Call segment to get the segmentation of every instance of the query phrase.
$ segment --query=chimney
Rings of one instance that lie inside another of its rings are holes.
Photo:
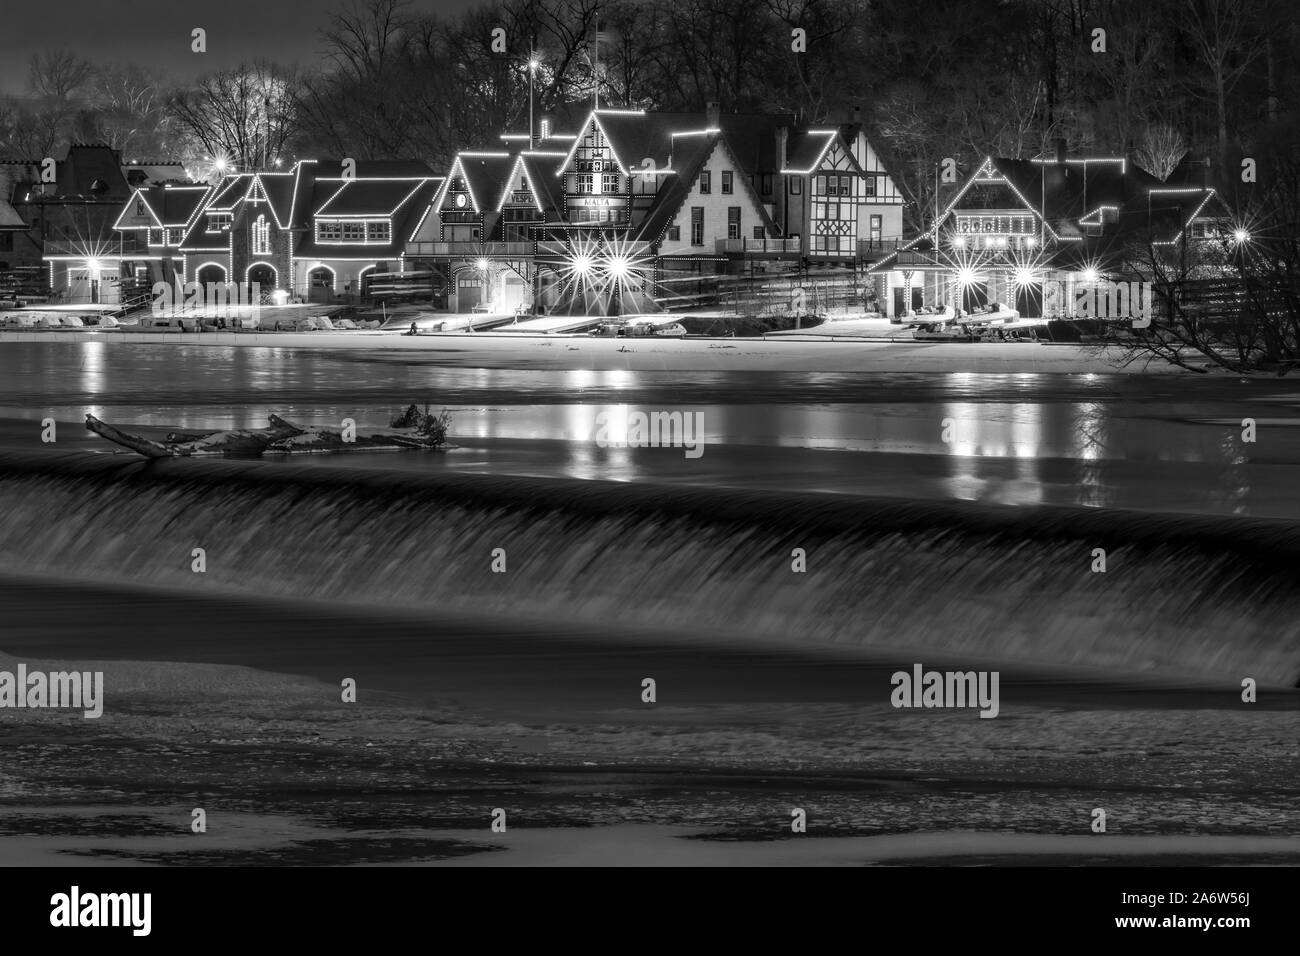
[[[787,180],[783,172],[787,164],[789,128],[782,125],[775,128],[775,166],[776,174],[774,178],[774,219],[779,229],[779,235],[783,237],[789,233],[786,227],[787,209]]]
[[[1053,140],[1055,148],[1055,156],[1057,164],[1064,164],[1066,161],[1066,140],[1063,138],[1057,138]]]
[[[718,128],[720,125],[720,103],[717,101],[709,101],[706,105],[706,126],[709,128]]]

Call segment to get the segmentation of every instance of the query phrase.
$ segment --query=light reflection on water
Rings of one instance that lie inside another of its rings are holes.
[[[87,411],[114,424],[198,430],[263,426],[270,411],[303,423],[336,425],[349,416],[363,426],[384,426],[411,401],[453,411],[452,440],[480,450],[447,462],[473,461],[479,469],[634,481],[691,475],[717,482],[779,482],[789,487],[912,493],[1020,503],[1063,500],[1092,507],[1117,506],[1125,501],[1124,481],[1195,494],[1199,507],[1246,514],[1268,497],[1276,511],[1295,485],[1288,468],[1300,469],[1300,397],[1272,384],[1094,375],[999,374],[634,372],[625,370],[540,371],[435,367],[413,356],[210,347],[127,347],[89,342],[0,348],[0,419],[80,421]],[[705,455],[695,462],[670,453],[648,457],[645,449],[596,446],[597,416],[629,412],[702,412]],[[1243,445],[1238,423],[1248,414],[1262,423],[1258,443]],[[26,429],[11,424],[0,436],[5,446],[28,445]],[[1190,486],[1184,476],[1193,465],[1200,469]],[[426,467],[393,460],[382,467]],[[1157,489],[1145,498],[1159,506]]]

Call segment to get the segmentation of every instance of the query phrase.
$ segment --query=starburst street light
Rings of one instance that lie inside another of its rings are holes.
[[[490,263],[488,259],[482,257],[477,259],[475,264],[478,271],[483,272],[487,272],[490,267]]]
[[[1249,242],[1251,238],[1250,232],[1244,228],[1237,228],[1233,234],[1234,241],[1239,244]]]

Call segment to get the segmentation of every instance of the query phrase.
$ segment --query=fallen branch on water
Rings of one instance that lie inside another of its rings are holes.
[[[438,416],[431,415],[427,406],[422,414],[413,404],[402,418],[403,422],[413,413],[413,424],[396,424],[387,429],[358,430],[346,441],[343,430],[326,427],[301,426],[271,414],[267,428],[193,432],[170,432],[164,442],[125,432],[89,414],[85,415],[87,429],[110,441],[150,458],[185,457],[216,455],[232,457],[256,457],[266,453],[287,453],[349,451],[382,448],[438,450],[445,447],[450,416],[445,410]]]

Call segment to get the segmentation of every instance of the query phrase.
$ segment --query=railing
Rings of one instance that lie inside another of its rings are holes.
[[[503,257],[510,258],[531,257],[534,253],[535,243],[527,241],[519,242],[435,241],[409,241],[406,246],[406,256],[457,257]]]
[[[624,242],[620,241],[614,246],[605,247],[604,253],[598,250],[594,253],[598,256],[616,250],[618,254],[633,258],[642,258],[650,255],[650,243],[645,241]],[[576,253],[576,249],[570,247],[566,242],[557,240],[542,240],[537,243],[537,255],[555,258],[567,258]]]
[[[88,259],[146,253],[148,246],[135,237],[130,237],[120,241],[107,241],[64,239],[45,239],[43,246],[43,256],[65,256],[84,257]],[[88,248],[94,248],[96,252],[87,252]]]
[[[801,250],[801,239],[795,238],[786,238],[778,239],[765,238],[761,239],[716,239],[716,251],[721,254],[798,254]]]

